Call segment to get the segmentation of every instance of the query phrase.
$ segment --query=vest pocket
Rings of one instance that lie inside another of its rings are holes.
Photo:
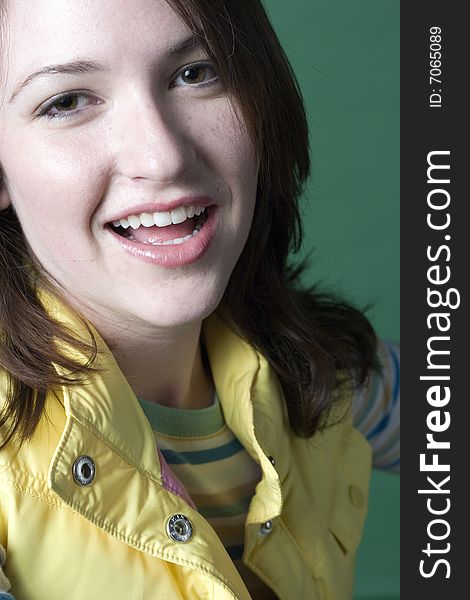
[[[368,505],[368,492],[370,475],[371,450],[367,440],[357,431],[351,428],[342,448],[343,455],[338,459],[334,488],[331,501],[331,511],[328,526],[331,533],[344,554],[354,554],[361,539]]]

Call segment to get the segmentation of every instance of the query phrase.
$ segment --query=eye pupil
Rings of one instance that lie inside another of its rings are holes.
[[[61,99],[56,105],[59,110],[71,110],[75,108],[76,108],[77,102],[77,96],[71,96],[71,95]]]
[[[194,82],[198,83],[204,79],[205,71],[204,67],[189,67],[184,70],[183,74],[183,78],[190,82],[194,83]]]

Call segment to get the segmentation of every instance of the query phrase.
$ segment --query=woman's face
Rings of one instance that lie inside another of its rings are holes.
[[[7,1],[6,32],[1,50],[0,161],[4,174],[4,186],[0,194],[0,209],[12,203],[30,246],[45,270],[65,288],[69,300],[99,327],[104,323],[167,326],[183,325],[206,317],[218,304],[250,230],[256,197],[257,165],[251,143],[241,126],[206,54],[192,40],[190,31],[164,0],[11,0]],[[206,207],[207,220],[198,234],[193,234],[205,217],[193,217],[189,206]]]

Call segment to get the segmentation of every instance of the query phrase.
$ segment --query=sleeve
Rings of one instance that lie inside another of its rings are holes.
[[[10,583],[3,571],[3,567],[5,563],[6,558],[6,554],[4,548],[0,544],[0,600],[15,600],[13,596],[9,593],[8,593],[11,588]]]
[[[365,386],[359,389],[354,396],[352,410],[353,422],[355,426],[367,439],[372,446],[374,467],[399,474],[400,468],[400,358],[399,345],[389,341],[379,341],[378,350],[378,357],[382,368],[381,372],[374,371],[369,378]]]

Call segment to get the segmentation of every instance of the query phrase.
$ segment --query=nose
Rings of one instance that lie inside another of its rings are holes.
[[[116,112],[112,128],[111,151],[114,156],[114,162],[120,174],[131,179],[140,179],[150,180],[157,183],[168,184],[177,180],[196,161],[196,152],[187,129],[184,127],[185,120],[183,115],[178,113],[177,108],[165,105],[152,98],[143,101],[142,96],[134,102],[126,102],[126,106]]]

